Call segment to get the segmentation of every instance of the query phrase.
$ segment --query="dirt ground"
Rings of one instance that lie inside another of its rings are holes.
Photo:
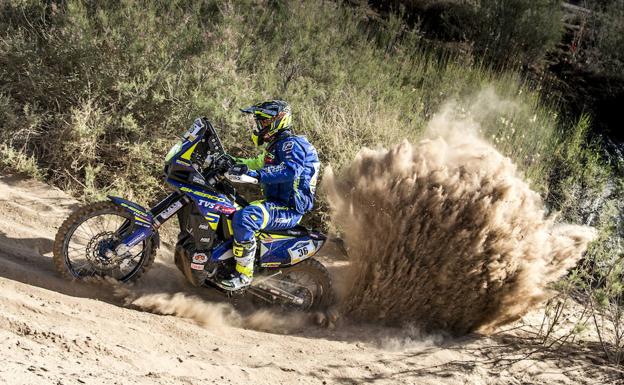
[[[408,326],[400,329],[368,325],[355,325],[343,319],[332,330],[294,319],[279,319],[268,315],[259,322],[231,322],[215,294],[188,286],[171,261],[170,245],[164,243],[155,265],[131,291],[140,292],[151,305],[142,307],[140,301],[129,306],[107,285],[72,282],[61,279],[51,261],[52,242],[57,228],[77,202],[59,190],[35,181],[5,176],[0,178],[0,362],[0,384],[362,384],[591,384],[624,383],[624,372],[605,363],[591,338],[583,345],[558,346],[550,349],[535,344],[536,332],[542,323],[542,311],[538,310],[490,336],[472,335],[460,338],[437,335],[425,335]],[[258,321],[264,314],[253,314],[245,319]],[[145,311],[140,308],[172,314],[160,315]],[[176,293],[185,293],[180,297],[169,297]],[[340,265],[326,259],[328,265]],[[289,334],[275,333],[287,329]]]

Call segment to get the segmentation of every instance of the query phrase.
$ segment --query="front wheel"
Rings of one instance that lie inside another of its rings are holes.
[[[106,257],[105,251],[116,247],[125,236],[135,230],[134,220],[132,215],[111,202],[99,202],[84,206],[73,213],[65,220],[59,229],[56,236],[53,249],[53,260],[58,271],[64,276],[71,279],[81,279],[89,277],[110,277],[122,282],[127,282],[139,278],[152,264],[155,258],[156,248],[151,238],[131,248],[127,257],[115,259]]]

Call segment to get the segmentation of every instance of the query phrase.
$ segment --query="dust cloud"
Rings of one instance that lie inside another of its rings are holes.
[[[378,332],[379,340],[379,347],[384,350],[391,351],[403,351],[416,349],[421,350],[442,345],[445,340],[445,336],[442,334],[430,333],[424,332],[413,325],[407,324],[401,330],[401,334],[400,335],[396,333],[391,334],[386,330],[382,330]]]
[[[130,301],[129,305],[138,307],[143,310],[159,314],[172,315],[183,318],[191,319],[201,326],[206,327],[239,326],[243,324],[243,318],[231,305],[223,303],[217,303],[207,302],[197,297],[191,296],[181,293],[170,294],[166,293],[156,293],[143,295]]]
[[[106,281],[114,287],[115,296],[123,300],[126,306],[135,307],[141,310],[157,314],[168,315],[189,319],[203,327],[209,328],[236,327],[281,334],[287,334],[297,331],[306,325],[309,320],[302,314],[297,313],[289,314],[283,314],[265,309],[246,312],[236,309],[233,305],[226,303],[207,301],[195,296],[182,293],[142,293],[135,291],[130,287],[111,280]]]
[[[329,167],[325,172],[324,187],[331,208],[333,224],[342,231],[351,259],[346,293],[341,304],[342,313],[353,319],[393,325],[411,324],[424,330],[442,330],[456,335],[476,331],[487,333],[499,326],[517,319],[549,296],[547,285],[564,275],[579,259],[594,235],[592,228],[555,223],[554,218],[545,216],[542,200],[520,176],[513,163],[478,135],[478,122],[457,117],[449,107],[432,118],[426,138],[415,145],[405,141],[387,150],[362,149],[353,162],[337,176]]]

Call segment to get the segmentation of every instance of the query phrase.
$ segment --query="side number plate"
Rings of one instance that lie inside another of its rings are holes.
[[[302,241],[298,242],[290,248],[288,250],[289,256],[290,254],[292,264],[296,263],[314,254],[316,250],[314,243],[310,240],[306,241]]]

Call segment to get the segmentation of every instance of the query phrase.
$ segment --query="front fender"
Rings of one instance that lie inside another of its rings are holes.
[[[158,232],[153,231],[154,220],[152,214],[146,209],[140,205],[120,197],[112,196],[108,196],[108,199],[112,201],[116,205],[133,215],[134,222],[142,231],[139,233],[143,233],[143,238],[151,237],[152,247],[156,248],[156,249],[160,247],[160,240]]]
[[[118,206],[122,207],[125,210],[133,214],[138,215],[146,219],[152,217],[148,210],[144,208],[138,204],[122,198],[121,197],[111,196],[109,194],[108,199]]]

